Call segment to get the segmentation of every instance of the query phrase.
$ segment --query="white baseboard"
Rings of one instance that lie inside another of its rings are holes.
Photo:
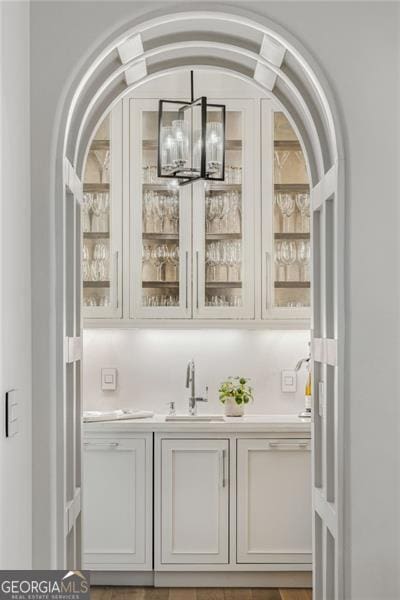
[[[312,587],[312,572],[308,571],[254,572],[237,572],[233,571],[217,572],[187,572],[145,572],[105,571],[91,571],[90,579],[91,585],[114,586],[130,586],[179,587],[275,587],[295,588],[297,587],[308,588]]]
[[[91,585],[112,586],[154,586],[154,572],[146,572],[104,571],[90,571],[90,581]]]
[[[287,572],[285,571],[279,572],[184,572],[154,572],[154,587],[161,587],[261,587],[310,588],[312,585],[312,571],[294,572],[295,571]]]

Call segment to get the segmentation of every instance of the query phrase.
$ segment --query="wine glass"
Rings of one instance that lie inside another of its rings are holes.
[[[177,281],[177,268],[179,261],[179,246],[174,246],[176,247],[171,248],[168,253],[168,262],[173,265],[174,271],[174,281]]]
[[[308,193],[297,193],[295,197],[297,207],[300,212],[301,218],[301,228],[303,232],[308,232],[310,223],[309,221],[310,213],[310,197]]]
[[[297,258],[296,245],[294,241],[283,240],[281,246],[281,257],[282,261],[285,266],[285,280],[288,280],[288,267],[292,265],[296,260]]]
[[[228,195],[227,227],[228,231],[231,233],[241,233],[241,200],[240,196],[238,192],[233,192]]]
[[[83,245],[82,254],[82,275],[83,281],[89,281],[90,279],[91,272],[90,271],[90,256],[89,249],[86,243]]]
[[[84,193],[81,206],[82,214],[82,228],[83,232],[91,232],[91,220],[90,215],[92,208],[92,204],[93,200],[92,198],[92,194],[88,193]]]
[[[276,169],[275,170],[275,175],[276,183],[282,183],[282,180],[283,168],[289,157],[290,153],[289,151],[275,150],[274,156]]]
[[[290,226],[290,219],[295,209],[295,200],[293,195],[288,193],[277,193],[277,204],[281,211],[283,218],[283,232],[289,232]]]
[[[154,192],[150,191],[146,191],[144,195],[143,208],[143,228],[146,233],[153,232],[154,230],[154,210],[153,206],[154,200]]]
[[[169,253],[168,248],[166,244],[162,244],[152,249],[152,257],[156,266],[157,270],[157,281],[163,281],[162,276],[162,269],[167,261]]]
[[[208,244],[206,251],[206,262],[208,266],[209,274],[211,281],[215,281],[216,276],[217,256],[216,245],[213,241],[212,243]],[[208,280],[208,275],[207,278]]]
[[[297,261],[299,265],[299,281],[305,281],[309,280],[309,271],[308,267],[310,262],[311,249],[310,248],[310,240],[300,240],[297,245]]]
[[[279,281],[283,281],[285,278],[285,266],[282,257],[282,242],[280,241],[276,241],[275,244],[275,252],[274,257],[276,265],[276,280]],[[283,275],[280,274],[283,273]]]

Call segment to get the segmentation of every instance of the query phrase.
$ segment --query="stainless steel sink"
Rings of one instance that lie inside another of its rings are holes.
[[[195,416],[189,415],[168,415],[165,417],[165,421],[180,422],[224,422],[224,415],[193,415]]]

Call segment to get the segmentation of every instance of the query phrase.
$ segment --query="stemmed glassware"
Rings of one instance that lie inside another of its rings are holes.
[[[146,191],[144,195],[143,204],[143,228],[146,233],[177,233],[179,221],[179,202],[177,194],[160,194],[153,191]]]
[[[310,240],[300,240],[297,244],[297,261],[299,265],[299,277],[300,281],[309,281],[309,268],[311,250],[310,247]]]
[[[178,246],[174,246],[174,247],[170,249],[169,248],[167,261],[173,266],[174,272],[174,281],[177,281],[178,270],[179,258],[179,248]]]
[[[275,175],[276,183],[282,183],[282,178],[283,170],[284,166],[287,161],[289,157],[290,153],[289,151],[279,150],[275,150],[274,156],[275,158],[275,166],[276,164]]]
[[[81,206],[82,214],[82,228],[83,232],[91,232],[91,219],[90,215],[92,208],[92,203],[93,201],[92,194],[88,193],[84,193]]]
[[[283,232],[287,233],[290,229],[290,218],[293,214],[295,209],[296,204],[295,203],[295,199],[293,195],[288,193],[278,193],[276,196],[277,204],[281,211],[283,218]]]
[[[296,197],[296,204],[301,216],[301,228],[303,232],[309,232],[310,223],[309,219],[310,215],[310,197],[308,193],[297,193],[295,199]]]
[[[293,264],[296,260],[297,255],[296,252],[296,245],[294,241],[284,240],[282,241],[276,242],[275,249],[275,260],[278,266],[277,279],[281,281],[288,281],[288,267]],[[284,269],[284,279],[281,278],[281,267],[285,268]]]
[[[224,268],[226,270],[225,281],[232,281],[230,274],[231,269],[233,272],[234,281],[240,281],[241,255],[241,241],[219,241],[217,242],[213,242],[207,245],[206,252],[207,280],[212,281],[216,281],[218,267]],[[220,275],[218,280],[221,280]]]

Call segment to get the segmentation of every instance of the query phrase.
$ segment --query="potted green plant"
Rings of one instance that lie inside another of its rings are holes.
[[[243,377],[232,377],[232,376],[220,384],[219,391],[219,399],[224,404],[226,416],[243,416],[244,412],[244,407],[253,399],[252,388],[248,383],[250,379]]]

